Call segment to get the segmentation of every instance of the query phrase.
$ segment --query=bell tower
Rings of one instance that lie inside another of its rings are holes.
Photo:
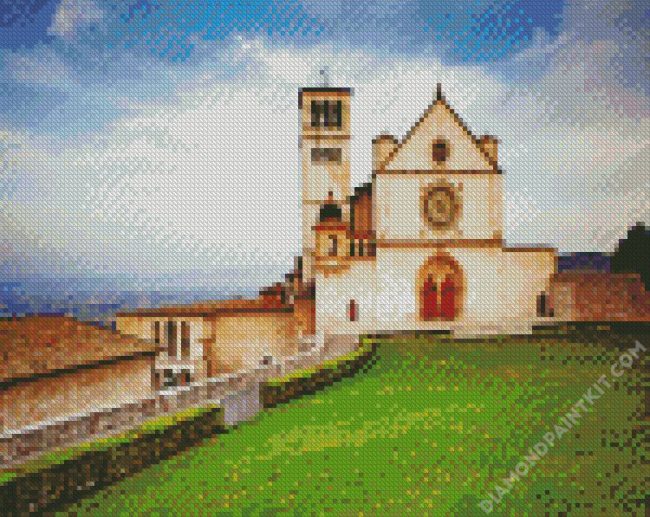
[[[333,201],[342,208],[344,221],[349,218],[348,198],[350,191],[350,110],[351,88],[323,87],[300,88],[299,93],[299,104],[301,133],[300,142],[302,169],[302,234],[303,278],[307,281],[313,279],[313,267],[315,244],[314,225],[318,224],[321,205]]]

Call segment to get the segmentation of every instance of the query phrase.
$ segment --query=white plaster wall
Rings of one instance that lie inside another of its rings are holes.
[[[511,302],[504,309],[511,318],[523,318],[529,315],[533,318],[536,318],[537,296],[543,291],[549,292],[551,277],[556,271],[556,255],[555,250],[533,251],[512,250],[504,253],[508,267],[508,277],[510,281],[508,292],[508,298]]]
[[[303,250],[308,250],[313,251],[315,248],[315,231],[313,230],[313,226],[318,223],[320,209],[320,205],[316,204],[307,204],[303,203],[302,208],[302,242]]]
[[[385,166],[385,170],[426,170],[436,168],[463,170],[489,170],[493,168],[486,156],[477,146],[448,108],[442,102],[436,102],[426,113],[406,143],[395,152],[394,156]],[[444,162],[440,163],[432,161],[431,144],[433,139],[442,139],[447,140],[449,147],[449,156]]]
[[[477,332],[504,331],[511,328],[529,325],[536,319],[536,296],[547,288],[556,264],[553,251],[504,251],[499,248],[466,248],[450,248],[444,251],[455,259],[463,271],[464,292],[461,313],[453,322],[423,322],[419,318],[417,279],[421,266],[439,251],[432,248],[408,248],[380,249],[375,263],[350,268],[346,273],[329,277],[317,276],[316,330],[337,334],[356,332],[389,332],[401,330],[472,329]],[[347,304],[351,298],[359,303],[359,320],[356,324],[348,321]]]
[[[326,200],[331,190],[336,200],[343,200],[350,195],[350,161],[349,142],[345,140],[304,140],[302,143],[301,154],[303,173],[303,200]],[[340,148],[342,152],[342,163],[317,162],[312,164],[311,157],[311,148]]]
[[[261,359],[266,355],[271,355],[278,358],[285,357],[295,354],[298,350],[296,328],[296,321],[292,312],[268,312],[248,314],[243,313],[217,316],[214,324],[215,336],[209,354],[216,372],[220,373],[251,369],[259,366]]]
[[[375,282],[376,274],[374,261],[362,260],[360,261],[352,261],[349,269],[343,273],[324,276],[322,272],[316,273],[316,329],[326,329],[330,331],[335,328],[335,333],[363,333],[373,331],[376,326],[375,313]],[[348,318],[348,304],[351,299],[356,300],[358,317],[356,322],[350,322]]]
[[[381,174],[376,177],[374,203],[374,221],[378,239],[415,240],[446,239],[488,239],[501,238],[503,221],[502,208],[502,176],[497,174],[419,174]],[[423,216],[421,195],[424,188],[439,184],[450,184],[456,191],[456,198],[460,208],[457,219],[448,230],[435,230],[430,228]]]

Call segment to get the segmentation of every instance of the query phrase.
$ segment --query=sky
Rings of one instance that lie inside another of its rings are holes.
[[[635,221],[650,221],[650,86],[648,60],[649,9],[644,1],[565,0],[371,1],[315,0],[265,1],[69,0],[0,0],[0,275],[7,277],[172,277],[188,285],[223,285],[239,274],[250,285],[277,279],[300,252],[300,191],[297,88],[322,84],[319,70],[327,67],[330,85],[352,87],[352,179],[354,185],[369,180],[372,136],[385,131],[401,138],[433,99],[436,83],[441,82],[445,96],[475,134],[494,134],[500,138],[500,162],[505,174],[505,238],[509,244],[549,244],[563,251],[611,251]]]

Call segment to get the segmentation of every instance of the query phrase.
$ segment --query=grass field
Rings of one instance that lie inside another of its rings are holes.
[[[452,342],[442,337],[398,339],[381,343],[376,363],[371,369],[317,393],[270,410],[229,433],[208,440],[190,450],[93,495],[67,510],[80,514],[221,515],[428,515],[485,515],[477,506],[512,470],[602,374],[612,384],[580,419],[494,506],[493,515],[555,515],[645,515],[643,499],[648,490],[643,437],[647,437],[643,369],[648,363],[643,354],[630,369],[620,368],[621,377],[613,377],[610,367],[635,340],[630,337],[609,335],[605,344],[594,338],[577,339],[547,338],[535,341],[510,339],[499,342]]]

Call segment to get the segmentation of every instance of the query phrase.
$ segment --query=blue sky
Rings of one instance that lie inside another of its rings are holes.
[[[542,31],[551,39],[557,36],[561,20],[562,2],[541,2],[533,0],[422,2],[398,1],[383,2],[311,1],[236,1],[206,2],[202,0],[185,2],[145,0],[118,2],[47,0],[26,0],[22,2],[8,1],[1,4],[3,23],[0,27],[0,45],[4,55],[14,57],[3,63],[0,96],[0,115],[6,124],[38,131],[81,131],[101,125],[123,114],[124,108],[111,102],[112,90],[126,91],[135,99],[166,95],[176,86],[167,74],[173,69],[177,76],[187,76],[207,62],[226,76],[243,72],[220,54],[231,46],[235,37],[265,38],[274,46],[291,45],[306,47],[331,43],[343,52],[357,48],[382,55],[437,56],[447,63],[485,64],[494,66],[531,45],[535,31]],[[70,71],[70,80],[30,83],[16,78],[14,62],[20,55],[47,60],[53,57]]]
[[[400,137],[427,106],[436,82],[442,81],[448,97],[475,132],[497,134],[502,140],[502,164],[506,172],[506,236],[510,242],[545,242],[566,250],[612,249],[629,224],[649,218],[650,206],[647,168],[649,148],[648,9],[644,1],[567,0],[383,1],[303,0],[279,1],[199,1],[1,0],[0,9],[0,263],[7,275],[171,275],[212,278],[236,266],[276,265],[280,272],[299,251],[299,195],[296,98],[298,86],[318,84],[320,67],[328,67],[332,83],[355,87],[353,177],[359,183],[369,175],[370,140],[375,132],[388,130]]]

